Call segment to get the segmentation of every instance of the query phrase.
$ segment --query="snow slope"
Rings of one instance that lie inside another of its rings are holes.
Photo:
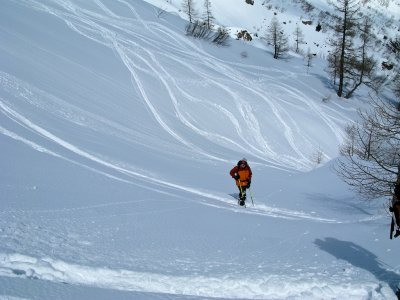
[[[255,0],[252,6],[244,0],[233,1],[229,0],[211,0],[211,11],[215,24],[224,26],[230,33],[232,37],[236,38],[239,31],[245,30],[249,32],[253,39],[250,44],[261,49],[267,49],[265,38],[272,20],[276,18],[292,49],[296,49],[297,29],[301,32],[299,50],[304,56],[309,51],[319,57],[327,57],[331,49],[329,41],[332,37],[332,31],[328,28],[334,21],[328,16],[339,15],[332,4],[337,4],[337,0]],[[399,30],[400,4],[398,0],[370,0],[366,1],[359,1],[361,5],[359,12],[368,17],[374,25],[371,30],[376,40],[373,44],[375,58],[379,63],[383,61],[395,63],[396,59],[385,50],[387,41],[396,37]],[[188,20],[188,15],[183,11],[183,0],[144,0],[157,7],[155,12],[162,16],[164,11],[178,15],[182,18]],[[192,1],[195,17],[204,19],[204,1]],[[321,31],[316,31],[317,24],[321,25]]]
[[[356,118],[356,109],[366,105],[364,96],[346,102],[334,97],[324,70],[324,62],[316,59],[309,73],[299,57],[277,62],[263,50],[235,41],[226,49],[184,36],[185,21],[169,13],[157,18],[157,9],[144,1],[112,0],[4,0],[0,12],[0,142],[2,148],[0,191],[0,299],[363,299],[393,299],[400,272],[393,248],[396,242],[388,239],[389,219],[383,205],[384,199],[366,204],[348,189],[332,171],[345,124]],[[245,155],[253,170],[252,190],[254,207],[249,198],[247,208],[238,207],[235,200],[236,188],[228,172]],[[323,164],[315,165],[316,152],[323,152]]]

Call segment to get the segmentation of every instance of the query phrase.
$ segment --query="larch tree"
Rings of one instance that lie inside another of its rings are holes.
[[[333,25],[334,35],[331,41],[332,50],[330,55],[328,57],[329,65],[331,69],[331,73],[338,77],[337,95],[342,98],[345,87],[348,83],[346,80],[346,76],[350,70],[354,67],[353,62],[355,55],[354,43],[353,40],[357,30],[358,20],[357,14],[360,8],[359,0],[337,0],[337,4],[330,3],[338,14],[334,16],[335,22]]]
[[[294,34],[295,42],[295,52],[298,53],[300,52],[300,48],[299,47],[300,45],[305,43],[304,39],[304,35],[301,29],[297,23],[295,30],[293,34]]]
[[[197,17],[197,11],[196,11],[194,6],[195,6],[194,0],[183,0],[182,4],[183,10],[183,11],[188,17],[190,23],[194,23],[193,22]]]
[[[269,27],[268,27],[266,36],[266,40],[269,45],[273,46],[274,50],[273,58],[278,59],[289,51],[288,40],[288,39],[284,32],[282,27],[279,23],[277,19],[277,18],[274,17],[271,22]]]
[[[371,21],[367,16],[361,24],[359,31],[360,32],[359,41],[360,46],[355,48],[354,56],[349,59],[349,64],[350,66],[347,70],[345,77],[348,83],[348,88],[345,92],[344,98],[350,98],[359,86],[363,84],[370,85],[374,79],[374,75],[377,63],[369,54],[373,38],[372,29],[371,31],[372,25]]]
[[[372,102],[372,110],[360,112],[360,122],[351,125],[346,129],[347,139],[341,148],[341,156],[336,166],[336,170],[343,179],[347,183],[366,198],[377,198],[386,196],[393,197],[395,184],[400,184],[400,112],[397,108],[398,104],[394,101],[384,100],[376,96],[371,96]]]
[[[207,27],[207,28],[211,29],[213,27],[214,17],[212,13],[211,6],[211,1],[209,0],[204,0],[204,11],[203,16],[205,24]]]

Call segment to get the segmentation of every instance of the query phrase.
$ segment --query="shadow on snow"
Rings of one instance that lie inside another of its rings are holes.
[[[394,292],[395,294],[399,296],[399,292],[398,285],[400,281],[400,275],[394,272],[385,269],[379,261],[376,255],[353,242],[343,241],[333,238],[325,238],[324,240],[316,239],[314,243],[321,249],[336,257],[338,259],[344,260],[350,263],[354,266],[368,271],[371,273],[380,281],[386,282]]]

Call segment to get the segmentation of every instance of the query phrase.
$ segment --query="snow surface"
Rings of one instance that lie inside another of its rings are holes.
[[[212,14],[217,24],[225,26],[233,38],[236,38],[238,31],[247,30],[253,38],[251,45],[264,49],[266,45],[265,39],[272,20],[277,19],[283,32],[288,39],[290,47],[294,47],[297,37],[295,33],[299,28],[304,41],[300,41],[300,50],[304,55],[309,51],[319,57],[326,58],[331,49],[329,41],[333,36],[327,25],[333,22],[326,18],[326,13],[333,15],[340,15],[331,4],[337,4],[338,0],[255,0],[253,5],[247,4],[245,0],[210,0]],[[400,12],[400,0],[362,0],[360,10],[364,16],[368,17],[374,25],[371,31],[377,39],[374,49],[375,58],[378,62],[387,61],[395,62],[396,60],[383,51],[384,43],[398,35]],[[156,6],[157,13],[168,12],[178,15],[182,18],[188,20],[188,16],[182,9],[183,0],[144,0],[149,3]],[[204,0],[192,1],[195,15],[200,18],[204,17]],[[312,9],[305,10],[305,3],[309,4]],[[316,28],[319,23],[323,29],[317,32]],[[304,24],[305,20],[312,24]]]
[[[389,219],[382,199],[366,203],[348,188],[332,170],[344,135],[343,127],[357,116],[357,108],[367,106],[366,90],[351,100],[336,99],[324,69],[324,61],[316,58],[309,71],[300,57],[274,61],[270,52],[233,39],[230,47],[222,48],[184,36],[185,21],[175,14],[158,14],[157,8],[140,0],[2,0],[0,15],[0,143],[2,151],[0,189],[0,299],[366,299],[395,299],[394,293],[400,280],[400,266],[396,257],[398,240],[389,240]],[[252,191],[254,206],[248,198],[247,208],[238,207],[235,198],[237,191],[228,171],[243,157],[247,158],[253,170]],[[323,152],[323,163],[316,165],[315,155]]]

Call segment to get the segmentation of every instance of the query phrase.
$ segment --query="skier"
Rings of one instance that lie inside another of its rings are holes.
[[[243,206],[245,205],[246,195],[246,189],[250,188],[251,183],[252,173],[251,169],[247,162],[246,158],[241,159],[237,164],[230,172],[231,177],[234,178],[239,189],[239,203],[242,207]]]
[[[395,238],[399,236],[400,236],[400,183],[396,183],[395,185],[394,192],[394,196],[392,200],[392,205],[389,209],[392,213],[392,221],[391,226],[390,239],[392,239],[394,230],[395,232],[394,236]]]

